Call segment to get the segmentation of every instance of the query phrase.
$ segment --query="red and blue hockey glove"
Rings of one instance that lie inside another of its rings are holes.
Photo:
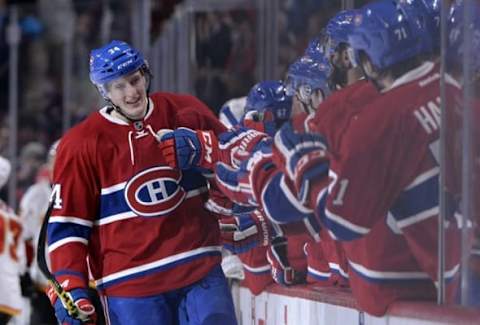
[[[214,214],[219,218],[227,217],[233,214],[232,208],[233,210],[233,202],[222,194],[221,196],[216,193],[210,193],[210,196],[208,200],[204,205],[206,209]]]
[[[272,162],[270,145],[264,142],[264,145],[252,154],[247,159],[242,162],[238,168],[231,167],[223,163],[218,163],[216,167],[216,179],[219,189],[229,198],[235,203],[246,206],[258,206],[258,201],[255,194],[255,185],[268,175],[269,170],[271,170],[275,167]]]
[[[255,211],[238,215],[233,217],[220,218],[219,223],[223,245],[228,250],[235,254],[245,253],[251,249],[257,247],[265,246],[269,245],[271,229],[269,225],[259,211],[255,209]]]
[[[282,172],[278,171],[272,173],[268,180],[262,186],[259,197],[259,205],[262,209],[263,214],[270,220],[276,231],[276,234],[280,236],[286,235],[287,236],[300,233],[309,233],[316,242],[320,240],[319,234],[321,228],[313,209],[308,208],[298,200],[294,186],[288,177],[286,177]]]
[[[159,141],[159,145],[165,160],[168,165],[173,168],[184,170],[194,167],[200,167],[211,170],[218,157],[216,156],[218,152],[217,150],[218,144],[215,134],[211,131],[192,130],[192,129],[181,127],[174,130],[170,130],[164,129],[157,132],[157,137]]]
[[[252,153],[257,150],[259,146],[262,146],[264,141],[271,141],[267,135],[267,134],[243,127],[236,127],[222,133],[218,136],[219,150],[220,152],[218,156],[220,161],[230,166],[237,167],[245,160],[249,158]]]
[[[286,122],[275,136],[274,141],[274,153],[273,158],[277,166],[282,169],[294,183],[298,198],[300,202],[305,203],[310,189],[310,182],[315,179],[322,177],[328,174],[329,164],[326,141],[321,135],[312,133],[296,132],[291,122]]]
[[[255,212],[253,211],[258,210],[254,207],[250,206],[239,205],[234,203],[232,209],[232,211],[233,215],[237,215],[241,214]]]
[[[307,260],[308,267],[307,280],[308,283],[316,283],[322,285],[328,286],[333,284],[332,275],[330,268],[328,259],[325,256],[323,249],[322,242],[306,242],[303,247]]]
[[[270,111],[261,112],[255,111],[248,111],[244,116],[241,122],[242,125],[247,128],[256,130],[260,132],[265,133],[272,137],[273,137],[277,129],[276,122],[273,113]]]
[[[271,271],[272,277],[275,282],[283,286],[287,286],[291,285],[305,282],[306,273],[302,272],[299,272],[290,266],[287,255],[287,246],[288,242],[285,237],[276,237],[271,240],[271,244],[267,252],[267,259],[271,267]]]
[[[91,324],[95,324],[97,316],[94,307],[89,298],[87,290],[82,288],[77,288],[67,292],[74,303],[78,307],[79,315],[75,318],[70,315],[66,307],[60,299],[54,297],[55,301],[53,304],[55,309],[55,313],[56,317],[60,324],[65,325],[74,325]],[[48,296],[51,296],[50,292]]]
[[[257,203],[254,197],[253,191],[250,185],[249,172],[244,164],[239,168],[231,167],[223,163],[218,163],[215,170],[216,172],[216,180],[219,188],[229,199],[238,204],[249,206],[257,206]]]

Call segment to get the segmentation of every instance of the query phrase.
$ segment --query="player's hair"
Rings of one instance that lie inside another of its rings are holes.
[[[372,64],[374,70],[378,77],[376,78],[380,79],[384,78],[388,76],[394,79],[401,77],[405,72],[413,69],[419,66],[426,59],[426,55],[420,55],[392,65],[386,68],[382,69],[377,68]],[[359,57],[360,65],[362,68],[368,59],[371,63],[369,56],[363,51],[359,51]]]

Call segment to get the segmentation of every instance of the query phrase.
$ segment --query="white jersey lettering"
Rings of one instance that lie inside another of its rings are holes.
[[[428,134],[430,134],[435,131],[439,129],[441,117],[440,116],[441,112],[440,111],[440,97],[436,97],[436,102],[430,101],[425,105],[427,106],[422,106],[418,109],[414,111],[414,115]]]
[[[61,185],[59,184],[54,184],[52,190],[52,192],[50,198],[50,202],[54,202],[53,208],[56,209],[62,209],[61,189]]]

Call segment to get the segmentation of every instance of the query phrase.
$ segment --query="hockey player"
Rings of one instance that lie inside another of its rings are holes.
[[[2,275],[0,278],[0,287],[2,290],[0,297],[0,324],[6,325],[13,316],[19,315],[23,307],[22,295],[20,285],[20,276],[23,272],[25,268],[24,243],[22,239],[22,233],[23,229],[20,218],[15,214],[13,210],[0,200],[0,271]],[[9,161],[0,156],[0,188],[5,185],[10,175],[11,167]]]
[[[287,90],[293,99],[293,110],[295,115],[301,112],[312,113],[316,110],[319,104],[325,100],[325,98],[329,96],[331,92],[330,86],[328,84],[328,78],[330,78],[332,71],[329,61],[325,57],[321,58],[311,59],[308,57],[302,57],[291,64],[288,70],[286,81]]]
[[[349,51],[348,36],[354,27],[353,22],[353,18],[359,10],[344,10],[339,12],[330,20],[325,28],[323,41],[324,45],[324,54],[327,58],[332,66],[333,70],[329,79],[330,87],[333,90],[341,89],[356,82],[361,76],[361,70],[353,66],[348,54]]]
[[[225,129],[206,106],[196,98],[166,93],[148,93],[150,74],[148,66],[141,53],[123,41],[114,41],[90,53],[90,78],[108,104],[63,136],[58,148],[53,179],[53,210],[48,229],[48,241],[52,272],[73,298],[83,319],[92,324],[95,320],[95,311],[86,294],[89,271],[93,277],[104,307],[107,322],[113,324],[236,324],[232,297],[220,266],[221,250],[217,220],[205,207],[207,184],[200,171],[194,170],[182,172],[169,168],[157,144],[157,130],[185,127],[221,132]],[[62,324],[79,324],[79,320],[69,315],[59,299],[53,294],[51,298],[57,317]]]

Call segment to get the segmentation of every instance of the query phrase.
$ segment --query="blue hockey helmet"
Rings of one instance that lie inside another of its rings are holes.
[[[329,57],[334,54],[334,52],[338,50],[338,46],[342,43],[348,43],[348,36],[354,27],[353,22],[355,16],[359,11],[357,8],[352,10],[344,10],[337,13],[334,17],[330,19],[326,26],[324,33],[325,33],[324,50],[325,55]]]
[[[312,60],[307,57],[302,57],[291,64],[288,70],[286,85],[288,94],[293,96],[297,92],[301,100],[305,103],[309,102],[310,98],[314,91],[319,90],[321,91],[324,98],[330,95],[331,91],[328,81],[332,71],[332,67],[327,58],[323,56],[322,59]]]
[[[290,119],[292,111],[292,96],[287,94],[285,84],[281,81],[261,81],[252,87],[247,96],[245,108],[245,116],[255,113],[262,117],[266,117],[265,121],[274,123],[271,125],[267,125],[266,130],[271,136],[282,124]]]
[[[431,48],[431,43],[425,43],[426,35],[427,31],[418,22],[418,17],[414,16],[410,16],[399,6],[393,1],[385,0],[369,4],[363,8],[361,12],[354,17],[354,27],[349,36],[349,43],[352,49],[351,59],[359,64],[359,53],[362,51],[367,54],[374,66],[379,69],[384,69],[418,55],[430,52]]]
[[[425,29],[427,33],[421,34],[427,37],[424,41],[431,44],[432,51],[438,52],[440,48],[440,21],[442,1],[440,0],[397,0],[397,4],[405,10],[409,16],[418,18],[416,23],[420,24],[420,27]]]
[[[310,41],[304,53],[304,56],[310,58],[314,60],[323,58],[324,56],[324,49],[325,49],[322,37],[316,37],[311,40]]]
[[[448,22],[449,37],[446,56],[448,65],[461,69],[465,56],[470,57],[470,65],[469,67],[475,75],[480,73],[480,60],[477,59],[480,52],[480,5],[478,2],[457,0],[452,6],[450,10]],[[465,6],[468,6],[467,11],[470,17],[464,17]],[[465,36],[468,38],[468,45],[465,41]],[[468,21],[468,26],[465,26],[465,21]],[[466,31],[469,35],[464,35]]]
[[[137,50],[125,42],[116,40],[113,40],[108,44],[100,48],[92,50],[90,56],[90,79],[94,85],[98,88],[102,96],[106,97],[106,92],[105,85],[110,82],[142,68],[147,69],[147,63],[142,54]]]

